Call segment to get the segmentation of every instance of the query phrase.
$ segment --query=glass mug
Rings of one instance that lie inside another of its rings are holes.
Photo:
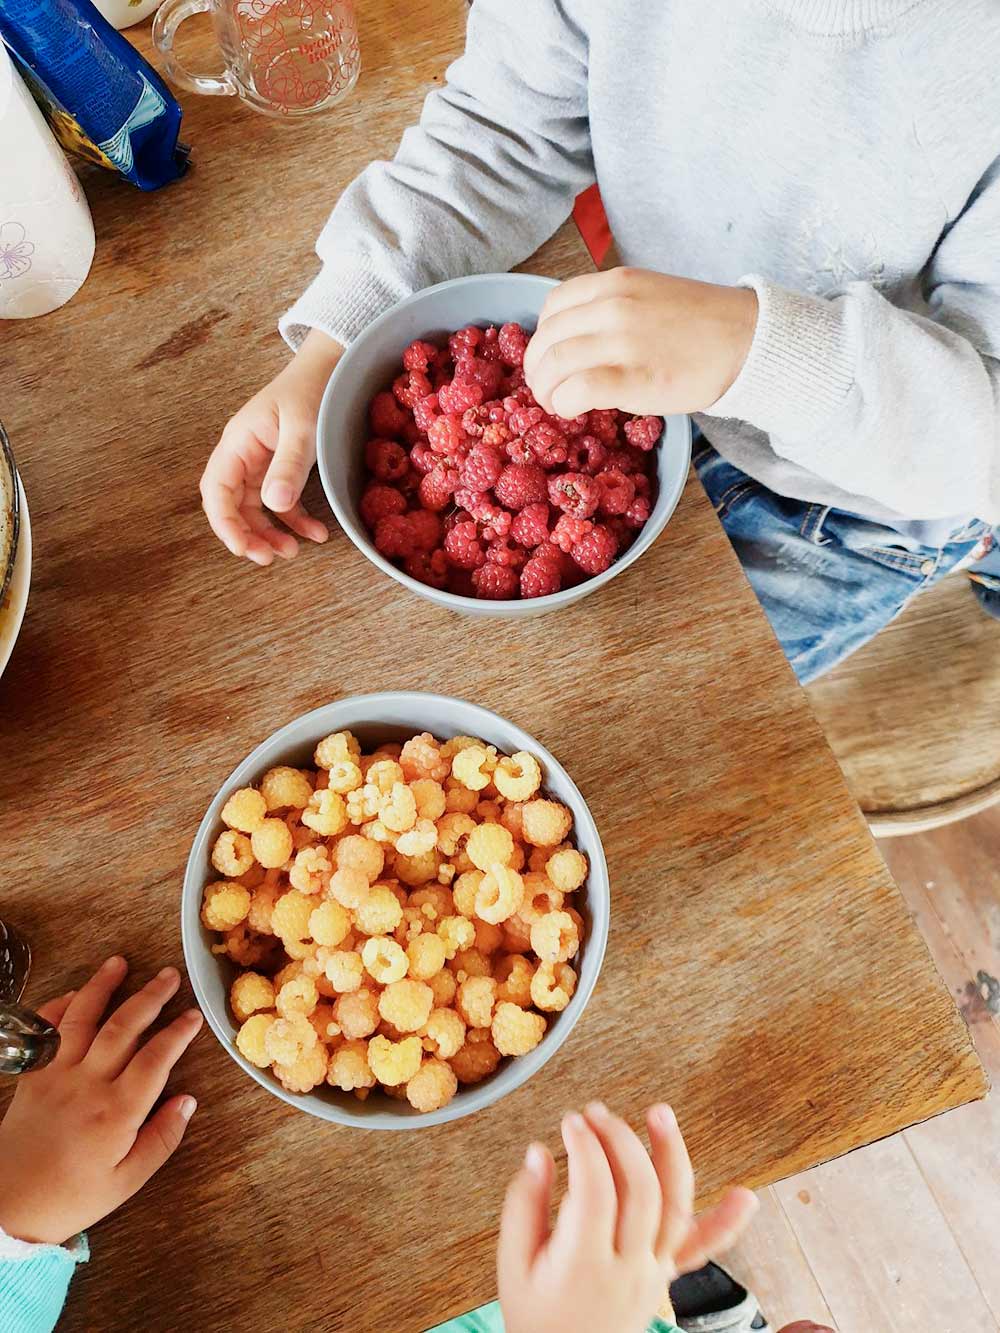
[[[237,95],[259,112],[284,117],[305,115],[331,107],[350,94],[361,70],[358,32],[353,0],[164,0],[153,23],[153,43],[164,58],[167,74],[179,88],[206,95]],[[219,76],[194,75],[179,62],[172,48],[177,29],[184,20],[203,11],[211,14],[216,38],[226,63]]]

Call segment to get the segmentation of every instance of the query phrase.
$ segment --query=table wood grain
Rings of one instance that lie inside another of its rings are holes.
[[[197,477],[225,418],[285,360],[274,321],[313,270],[311,243],[338,191],[370,157],[387,154],[460,43],[465,4],[375,0],[362,6],[363,80],[345,108],[296,127],[262,119],[228,100],[186,99],[184,128],[196,160],[188,178],[151,197],[88,171],[99,248],[93,274],[70,306],[42,320],[4,326],[2,412],[24,475],[37,547],[25,628],[0,687],[0,807],[3,811],[2,910],[30,935],[37,958],[29,999],[78,985],[96,959],[122,949],[139,977],[180,956],[179,901],[183,862],[202,811],[234,764],[270,731],[307,709],[348,694],[400,687],[469,697],[519,722],[559,756],[587,796],[604,838],[614,888],[610,945],[600,984],[571,1041],[524,1089],[490,1110],[451,1126],[392,1137],[325,1127],[264,1094],[204,1032],[172,1082],[201,1102],[183,1149],[134,1203],[93,1231],[94,1259],[73,1284],[64,1329],[282,1333],[317,1329],[411,1333],[491,1297],[499,1194],[531,1136],[555,1143],[560,1112],[599,1094],[634,1119],[656,1097],[674,1102],[699,1166],[703,1202],[731,1181],[765,1184],[983,1094],[985,1081],[964,1029],[708,504],[692,481],[663,540],[609,588],[560,615],[513,624],[471,621],[431,607],[379,575],[342,535],[266,572],[232,560],[212,538],[198,508]],[[580,248],[566,231],[531,266],[563,277],[586,266]]]

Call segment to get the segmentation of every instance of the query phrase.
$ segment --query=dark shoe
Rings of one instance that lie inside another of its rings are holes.
[[[1000,620],[1000,590],[995,589],[978,580],[975,575],[970,575],[970,586],[983,611],[992,618]]]
[[[685,1275],[672,1284],[670,1293],[675,1312],[675,1323],[686,1333],[773,1333],[755,1297],[718,1265],[710,1262],[705,1268]]]

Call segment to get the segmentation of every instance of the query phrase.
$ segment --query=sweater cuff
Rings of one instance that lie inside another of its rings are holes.
[[[785,289],[755,274],[742,277],[738,285],[756,291],[759,307],[756,331],[744,367],[730,388],[705,411],[705,415],[741,420],[779,439],[791,441],[805,437],[825,423],[841,405],[854,385],[853,365],[842,309],[834,301]]]
[[[77,1264],[88,1261],[89,1251],[85,1235],[80,1235],[63,1246],[47,1244],[31,1244],[8,1236],[0,1229],[0,1327],[7,1333],[48,1333],[54,1329],[64,1304],[69,1284]]]
[[[279,321],[279,331],[293,350],[297,350],[311,328],[318,328],[345,347],[356,338],[367,325],[409,293],[405,288],[386,281],[372,270],[345,262],[327,262],[303,294]]]

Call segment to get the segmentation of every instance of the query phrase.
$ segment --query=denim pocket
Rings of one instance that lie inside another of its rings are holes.
[[[724,518],[733,512],[738,506],[754,496],[758,495],[766,489],[762,483],[750,477],[742,476],[739,480],[730,485],[717,499],[713,499],[715,510],[720,519]]]

